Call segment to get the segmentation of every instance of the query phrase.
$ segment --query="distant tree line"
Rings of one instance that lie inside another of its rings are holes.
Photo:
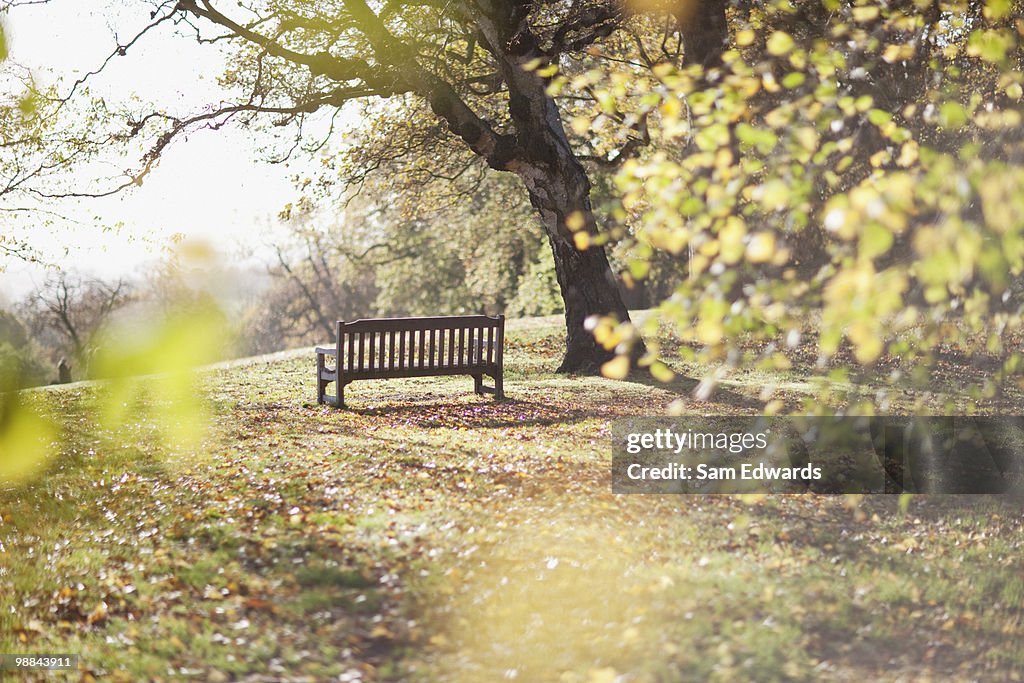
[[[0,309],[0,391],[66,381],[98,378],[103,375],[94,362],[99,352],[112,343],[112,330],[124,330],[168,317],[178,311],[212,303],[241,321],[246,306],[254,304],[255,298],[242,302],[217,302],[215,288],[204,278],[172,256],[147,269],[145,276],[104,279],[56,269],[36,288],[5,310]]]
[[[251,282],[244,299],[219,300],[235,330],[234,356],[248,356],[322,342],[332,337],[336,320],[362,317],[478,313],[503,313],[511,317],[563,314],[563,304],[544,232],[532,217],[532,210],[507,176],[489,174],[459,180],[455,186],[447,182],[423,183],[397,194],[385,183],[374,182],[349,201],[320,208],[307,197],[281,211],[286,236],[273,240],[265,272],[238,274],[231,279]],[[145,276],[104,279],[55,270],[41,285],[0,314],[0,362],[7,386],[32,386],[59,381],[58,363],[64,358],[74,380],[95,378],[94,359],[112,325],[164,314],[218,295],[202,275],[173,256],[147,268]],[[631,308],[645,308],[666,297],[685,275],[686,259],[656,254],[648,277],[621,291]],[[610,252],[613,267],[626,273],[629,264]],[[214,268],[230,267],[224,263],[211,263]]]

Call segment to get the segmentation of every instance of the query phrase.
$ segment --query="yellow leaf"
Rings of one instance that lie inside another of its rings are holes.
[[[558,71],[558,66],[555,64],[550,64],[542,68],[537,69],[536,72],[540,77],[544,78],[548,78],[555,75]]]
[[[625,355],[620,355],[615,358],[605,363],[601,367],[601,371],[602,375],[610,379],[618,380],[622,380],[628,375],[630,367],[629,357]]]
[[[574,211],[566,216],[565,223],[568,228],[572,231],[575,232],[585,227],[586,223],[584,214],[580,211]]]
[[[898,165],[906,168],[918,160],[919,147],[917,143],[913,140],[910,140],[901,147],[900,155],[897,161]]]
[[[739,261],[742,257],[744,249],[743,244],[743,239],[746,235],[746,227],[742,218],[735,216],[731,216],[725,222],[719,233],[721,260],[727,264],[733,264]]]
[[[854,20],[861,23],[871,21],[879,17],[880,9],[877,5],[855,6],[852,10]]]
[[[592,123],[591,119],[586,116],[575,116],[570,122],[570,126],[574,133],[581,136],[586,135],[590,130]]]
[[[772,232],[763,231],[753,235],[747,247],[747,259],[753,263],[762,263],[770,261],[775,251],[775,237]]]
[[[769,38],[766,45],[769,54],[776,56],[782,56],[789,52],[794,46],[793,38],[789,34],[782,31],[775,31]]]
[[[662,116],[669,122],[673,122],[679,119],[682,109],[682,103],[677,97],[672,97],[667,99],[661,104],[660,109]]]
[[[883,343],[877,334],[865,334],[859,336],[855,343],[854,354],[858,362],[862,364],[868,364],[872,363],[879,358],[883,350]]]
[[[814,151],[818,148],[819,136],[813,127],[808,126],[797,129],[794,134],[797,141],[805,150]]]
[[[723,326],[720,321],[707,319],[702,319],[697,325],[695,330],[698,340],[702,343],[709,345],[713,345],[719,343],[723,337],[725,331]]]

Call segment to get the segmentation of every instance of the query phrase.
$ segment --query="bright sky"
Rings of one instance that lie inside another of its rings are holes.
[[[274,215],[296,195],[289,178],[301,168],[261,162],[252,138],[236,130],[201,131],[173,145],[141,188],[112,198],[54,205],[62,213],[82,218],[83,224],[52,234],[29,233],[32,244],[66,268],[102,276],[129,274],[157,256],[175,234],[208,242],[230,258],[240,260],[241,244],[258,250],[275,226]],[[144,2],[98,2],[83,3],[78,0],[54,0],[50,3],[19,8],[5,20],[11,59],[32,69],[38,82],[71,81],[100,64],[115,45],[115,33],[124,43],[148,22],[152,6]],[[219,99],[216,78],[224,69],[225,60],[216,47],[171,35],[166,24],[146,35],[126,57],[115,59],[108,70],[90,82],[93,93],[114,102],[134,93],[145,101],[201,104]],[[13,261],[0,276],[0,295],[16,297],[46,276],[40,268]],[[99,215],[104,223],[125,225],[119,233],[98,231],[91,217]],[[69,255],[63,256],[63,246],[71,247]]]

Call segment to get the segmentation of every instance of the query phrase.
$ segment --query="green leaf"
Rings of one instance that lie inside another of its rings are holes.
[[[997,21],[1002,19],[1009,15],[1012,10],[1012,4],[1011,0],[986,0],[985,7],[983,12],[985,17],[993,21]]]
[[[952,101],[947,101],[940,106],[938,120],[940,127],[948,129],[958,129],[963,127],[968,121],[968,114],[966,110],[960,103]]]
[[[741,142],[756,148],[759,153],[764,154],[769,154],[774,148],[778,141],[776,134],[771,130],[767,128],[757,128],[746,123],[740,123],[736,129],[736,134]]]
[[[1014,45],[1015,41],[1012,35],[1007,32],[994,30],[973,31],[969,39],[967,53],[971,56],[976,56],[987,62],[996,64],[1004,62],[1008,52]]]
[[[655,361],[650,367],[650,373],[655,379],[661,382],[670,382],[675,376],[674,372],[666,365],[660,361]]]
[[[783,86],[788,89],[795,89],[804,83],[806,79],[805,74],[800,72],[791,72],[783,78],[782,83]]]
[[[648,275],[650,268],[650,262],[643,259],[634,259],[629,261],[629,270],[631,275],[638,280],[644,279]]]
[[[898,505],[901,514],[906,514],[908,510],[911,500],[914,496],[914,494],[908,493],[902,493],[899,497]]]
[[[875,221],[871,221],[866,226],[859,243],[859,249],[862,256],[870,259],[884,254],[888,252],[892,246],[894,238],[892,233],[879,223]]]
[[[8,484],[29,479],[39,474],[49,458],[54,452],[51,444],[57,437],[56,427],[51,420],[24,406],[15,398],[0,408],[0,474],[0,484]]]
[[[873,108],[868,113],[868,120],[873,124],[877,126],[882,126],[892,120],[892,115],[891,113],[881,109]]]

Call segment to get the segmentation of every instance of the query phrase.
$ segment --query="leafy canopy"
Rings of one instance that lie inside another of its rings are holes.
[[[619,225],[602,238],[626,238],[633,254],[632,274],[643,278],[651,255],[664,252],[688,257],[690,276],[660,308],[690,343],[683,355],[727,369],[749,364],[786,369],[794,353],[816,353],[823,391],[846,380],[855,366],[872,367],[884,385],[874,397],[848,411],[885,410],[893,393],[909,383],[926,385],[944,353],[965,353],[989,368],[982,378],[962,380],[981,410],[1020,372],[1021,276],[1024,266],[1024,142],[1021,137],[1022,59],[1019,2],[824,2],[777,2],[730,11],[730,43],[719,68],[659,66],[652,72],[634,71],[626,78],[596,71],[579,76],[603,91],[609,102],[634,102],[634,116],[647,116],[652,142],[650,154],[625,163],[616,180],[622,197],[615,210]],[[605,319],[593,327],[607,347],[625,351],[638,332]],[[622,363],[606,367],[606,375],[622,373]],[[804,408],[818,411],[821,394]]]

